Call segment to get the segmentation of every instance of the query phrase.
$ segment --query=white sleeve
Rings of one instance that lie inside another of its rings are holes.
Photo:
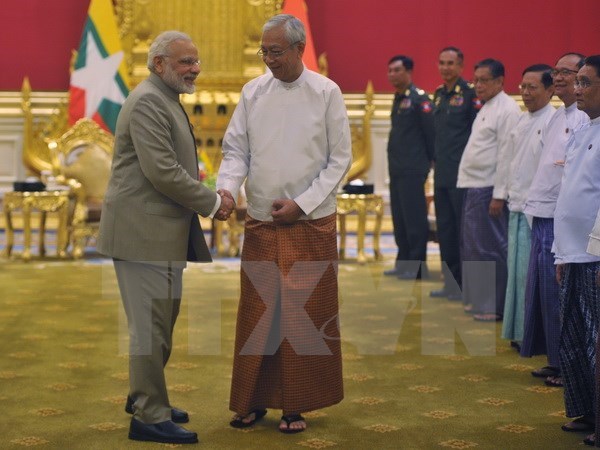
[[[343,97],[337,85],[331,92],[326,113],[325,122],[328,145],[327,152],[327,164],[313,181],[308,189],[294,199],[298,205],[306,215],[311,214],[337,187],[351,166],[352,156],[351,137],[348,117]]]
[[[511,161],[511,146],[512,140],[510,139],[511,133],[518,121],[520,114],[518,109],[510,108],[503,112],[498,118],[497,136],[498,144],[496,167],[496,171],[494,179],[493,199],[499,199],[506,200],[508,195],[508,184],[509,169]]]
[[[238,198],[239,190],[245,179],[248,173],[250,162],[250,152],[247,128],[247,115],[245,97],[242,95],[235,109],[225,134],[222,148],[223,158],[218,173],[216,185],[217,189],[224,189],[230,191],[234,199]]]

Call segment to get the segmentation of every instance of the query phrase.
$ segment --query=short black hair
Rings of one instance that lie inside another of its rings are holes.
[[[541,73],[541,80],[543,84],[546,89],[553,85],[553,81],[551,73],[552,67],[546,64],[535,64],[526,68],[522,73],[524,76],[526,73],[533,72]]]
[[[587,65],[595,68],[597,76],[600,77],[600,55],[593,55],[585,58],[584,65]]]
[[[409,57],[404,55],[395,55],[389,60],[388,65],[389,65],[397,61],[401,61],[403,65],[404,68],[408,71],[412,71],[414,66],[414,62],[413,62],[412,58]]]
[[[485,67],[489,69],[491,74],[493,78],[497,78],[505,75],[505,70],[504,66],[501,61],[490,58],[482,60],[475,65],[475,70]]]
[[[568,52],[562,55],[558,58],[559,60],[567,56],[575,56],[579,58],[579,60],[577,64],[578,68],[581,68],[584,64],[585,59],[585,55],[575,52]]]
[[[446,51],[451,51],[456,53],[458,58],[461,63],[464,61],[464,55],[462,51],[457,47],[453,46],[447,46],[440,50],[439,54],[440,54]]]

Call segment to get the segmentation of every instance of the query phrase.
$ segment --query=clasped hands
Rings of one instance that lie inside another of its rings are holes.
[[[224,221],[228,219],[234,210],[236,205],[232,195],[228,190],[220,189],[216,191],[221,198],[221,204],[219,208],[215,214],[215,218],[219,220]]]

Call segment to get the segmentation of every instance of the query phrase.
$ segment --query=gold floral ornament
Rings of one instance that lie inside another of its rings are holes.
[[[111,375],[111,378],[121,381],[126,381],[129,379],[129,375],[128,372],[119,372],[121,373],[116,373]]]
[[[397,368],[401,370],[409,371],[413,371],[423,369],[425,366],[417,364],[407,363],[403,364],[401,364],[394,366]]]
[[[510,424],[496,428],[501,431],[520,434],[520,433],[524,433],[529,432],[535,429],[534,427],[523,425],[513,424]]]
[[[58,366],[62,368],[71,369],[78,369],[83,368],[87,366],[87,364],[78,362],[76,362],[70,361],[72,362],[59,363]]]
[[[411,386],[410,385],[409,390],[421,393],[432,393],[434,392],[441,391],[441,388],[433,386],[425,385],[414,385],[416,386]]]
[[[33,436],[29,436],[31,437],[26,437],[18,439],[14,439],[10,441],[10,442],[14,444],[28,447],[32,446],[43,445],[49,443],[50,441],[37,437]]]
[[[197,364],[186,362],[180,362],[178,363],[170,364],[170,367],[175,369],[186,370],[197,368],[198,366]]]
[[[345,378],[354,381],[361,382],[373,379],[375,377],[374,376],[366,374],[350,374],[350,375],[343,377]]]
[[[471,359],[471,357],[470,356],[462,355],[443,355],[445,356],[441,356],[441,358],[446,360],[458,362],[461,361],[465,361]]]
[[[43,417],[48,417],[53,416],[60,415],[64,414],[64,411],[58,409],[52,408],[39,408],[41,409],[31,410],[30,413],[32,414]]]
[[[47,385],[46,387],[55,391],[63,391],[72,390],[78,388],[75,385],[67,383],[54,383],[56,384]]]
[[[530,371],[534,369],[534,367],[528,365],[518,364],[513,364],[503,367],[506,369],[522,372]]]
[[[439,445],[443,447],[447,447],[455,449],[465,449],[475,447],[480,445],[474,442],[457,439],[451,439],[451,440],[440,442]]]
[[[556,392],[560,391],[561,389],[557,387],[539,386],[534,386],[524,389],[531,392],[533,392],[543,394],[555,393]]]
[[[37,357],[37,354],[31,352],[23,351],[22,352],[18,352],[10,353],[8,356],[12,358],[19,359],[32,359]]]
[[[486,381],[490,380],[490,378],[485,376],[474,374],[470,374],[463,376],[459,377],[459,379],[466,381],[473,382],[479,382]]]
[[[364,359],[364,357],[360,355],[351,354],[343,353],[342,355],[342,359],[348,361],[358,361]]]
[[[35,334],[29,334],[31,335],[26,335],[22,336],[23,339],[29,341],[38,341],[47,340],[48,338],[48,336],[47,335]]]
[[[117,395],[119,396],[115,396],[107,397],[103,398],[102,400],[109,403],[119,405],[125,403],[126,399],[126,397],[122,395]]]
[[[317,449],[327,448],[330,447],[337,446],[337,443],[336,443],[332,441],[325,440],[323,439],[314,438],[304,441],[298,442],[298,446],[299,445],[310,448]]]
[[[11,371],[1,371],[0,374],[0,379],[14,379],[20,377],[20,375],[15,372]]]
[[[380,398],[372,397],[363,397],[356,399],[352,400],[353,403],[355,403],[372,406],[373,405],[379,404],[385,402],[385,400]]]
[[[88,343],[74,343],[76,344],[71,344],[67,345],[67,348],[74,350],[85,350],[94,349],[96,348],[96,344]]]
[[[456,416],[458,414],[447,411],[439,410],[435,410],[426,413],[422,413],[422,415],[428,417],[436,419],[448,419],[448,418]]]
[[[363,427],[363,429],[380,433],[384,433],[391,432],[399,430],[399,428],[391,425],[383,424],[374,424],[374,425]]]
[[[326,417],[327,415],[328,414],[322,411],[310,411],[312,412],[303,413],[303,416],[308,419],[313,419],[317,418]]]
[[[110,422],[105,422],[101,423],[89,425],[89,427],[98,431],[104,431],[102,432],[118,430],[126,427],[124,426],[116,423]]]
[[[511,400],[501,399],[490,397],[491,398],[486,398],[478,400],[476,401],[479,403],[486,404],[494,406],[501,406],[512,403],[514,402]]]
[[[548,416],[558,417],[562,418],[566,418],[566,411],[564,410],[559,410],[561,411],[556,411],[548,414]]]
[[[170,389],[171,391],[176,392],[181,392],[185,393],[186,392],[190,392],[198,389],[198,387],[192,385],[184,384],[174,384]]]

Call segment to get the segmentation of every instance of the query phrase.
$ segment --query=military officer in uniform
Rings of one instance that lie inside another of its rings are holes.
[[[396,91],[391,114],[391,129],[387,148],[390,183],[390,200],[395,240],[398,250],[394,268],[385,272],[386,275],[392,275],[402,279],[426,278],[428,274],[426,262],[426,253],[429,230],[428,229],[427,210],[424,185],[434,157],[434,132],[433,105],[425,92],[412,84],[413,60],[407,56],[399,55],[391,58],[388,64],[388,79]]]
[[[470,135],[472,123],[482,104],[475,94],[474,87],[461,78],[464,56],[461,50],[455,47],[446,47],[440,51],[438,67],[443,83],[436,90],[434,95],[435,149],[434,192],[436,218],[436,226],[441,255],[444,284],[442,289],[430,291],[431,297],[446,297],[451,300],[461,300],[460,290],[462,283],[460,249],[460,228],[464,190],[456,187],[458,169],[462,154]]]

